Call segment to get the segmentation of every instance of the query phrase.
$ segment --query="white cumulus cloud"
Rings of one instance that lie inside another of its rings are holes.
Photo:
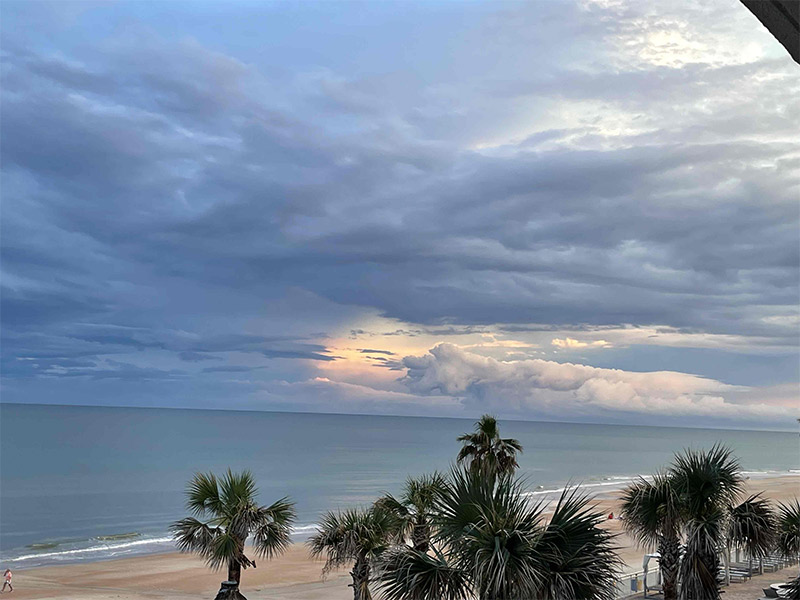
[[[503,361],[469,352],[453,344],[439,344],[423,356],[409,356],[404,358],[407,374],[403,381],[412,392],[420,394],[448,395],[460,398],[465,404],[499,412],[515,412],[533,416],[591,416],[638,413],[654,416],[685,417],[697,416],[714,417],[724,420],[756,419],[777,421],[791,416],[789,407],[762,403],[756,400],[746,403],[737,403],[726,400],[727,395],[739,396],[750,389],[691,374],[671,371],[635,372],[538,359]]]
[[[564,338],[554,338],[550,343],[557,348],[568,349],[593,348],[601,348],[611,346],[606,340],[598,340],[589,342],[585,342],[569,337]]]

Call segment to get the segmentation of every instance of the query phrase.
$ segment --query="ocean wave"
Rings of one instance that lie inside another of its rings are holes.
[[[303,525],[297,526],[292,528],[292,535],[300,535],[317,531],[319,526],[316,524],[312,524],[310,525]]]
[[[525,492],[521,495],[528,496],[554,495],[563,493],[565,490],[579,488],[582,490],[588,488],[610,488],[608,491],[615,489],[621,489],[627,484],[642,479],[650,479],[652,476],[630,475],[623,476],[612,476],[604,477],[602,482],[575,482],[560,487],[550,488],[543,488],[528,492]]]
[[[17,553],[11,552],[4,552],[1,560],[14,564],[23,563],[27,567],[66,561],[95,560],[114,557],[123,554],[143,554],[174,549],[173,538],[169,536],[157,535],[148,537],[138,532],[101,535],[89,538],[57,540],[50,540],[29,544],[23,548],[18,549]],[[318,530],[318,524],[302,524],[292,528],[291,535],[296,536],[306,536]]]
[[[95,541],[95,545],[90,545],[83,547],[75,547],[68,549],[50,552],[37,552],[15,556],[8,556],[4,558],[10,562],[14,562],[47,559],[54,560],[70,558],[79,558],[85,555],[89,556],[106,553],[107,555],[112,556],[129,549],[143,547],[149,545],[163,545],[173,542],[173,537],[158,537],[154,538],[147,538],[115,543],[96,543],[99,539],[95,538],[86,541],[90,543]],[[56,547],[60,545],[54,542]]]
[[[786,470],[781,470],[749,471],[745,470],[739,472],[747,476],[762,477],[777,477],[789,475],[794,474],[800,474],[800,469],[790,469]]]

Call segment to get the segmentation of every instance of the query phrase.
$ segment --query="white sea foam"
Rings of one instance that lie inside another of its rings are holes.
[[[651,480],[652,476],[628,475],[623,476],[613,476],[605,477],[603,482],[575,482],[561,487],[551,488],[546,488],[523,493],[524,496],[531,496],[554,495],[563,493],[565,490],[578,488],[581,490],[599,488],[609,488],[608,492],[614,489],[621,489],[631,482],[636,481],[642,478]]]
[[[125,542],[106,544],[97,544],[94,539],[95,545],[79,548],[74,548],[57,551],[32,553],[19,556],[10,556],[6,560],[17,562],[38,559],[47,559],[54,560],[70,558],[79,558],[85,555],[105,554],[112,556],[128,549],[151,545],[155,546],[170,543],[174,540],[170,537],[160,537],[156,538],[151,538],[141,539]]]
[[[312,524],[310,525],[302,525],[292,528],[292,535],[300,535],[314,532],[318,530],[318,524]]]
[[[96,538],[55,542],[55,547],[41,552],[31,551],[30,547],[19,550],[26,553],[15,555],[11,553],[4,553],[3,560],[13,563],[26,563],[26,566],[34,566],[27,563],[35,562],[43,564],[48,563],[86,559],[93,560],[109,558],[123,554],[143,554],[174,549],[172,537],[164,536],[160,537],[145,537],[127,541],[111,542],[102,542]],[[291,535],[296,536],[304,536],[315,532],[318,528],[317,524],[304,525],[292,527]],[[69,546],[62,549],[56,549],[60,546]]]

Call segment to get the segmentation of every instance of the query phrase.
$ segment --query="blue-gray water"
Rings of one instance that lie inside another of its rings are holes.
[[[20,568],[71,560],[92,560],[169,549],[167,524],[184,515],[184,486],[195,471],[252,470],[258,482],[262,504],[289,494],[298,507],[297,538],[309,533],[322,510],[368,503],[383,491],[397,492],[406,477],[435,469],[446,470],[458,451],[457,435],[472,429],[472,420],[452,419],[253,412],[80,407],[0,404],[0,559],[4,565]],[[792,433],[502,421],[502,435],[518,438],[526,448],[519,463],[530,488],[559,489],[566,481],[581,482],[597,493],[638,474],[648,474],[669,461],[674,452],[686,447],[705,448],[719,441],[733,448],[746,471],[783,473],[800,469],[799,434]]]

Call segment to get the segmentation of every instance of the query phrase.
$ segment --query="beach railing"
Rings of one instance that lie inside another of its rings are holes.
[[[644,597],[648,597],[648,592],[654,595],[661,592],[661,576],[660,569],[656,567],[655,569],[640,570],[619,575],[616,579],[616,598],[621,599],[644,593]],[[772,554],[762,559],[762,565],[769,565],[774,570],[779,570],[799,563],[797,559],[776,554]],[[758,559],[754,559],[753,569],[741,570],[731,565],[731,581],[735,583],[742,582],[758,573],[759,568]],[[724,579],[725,566],[721,567],[720,576]],[[645,586],[645,574],[647,577]]]
[[[646,572],[641,570],[623,574],[618,576],[616,582],[616,598],[627,598],[645,592],[645,572],[648,576],[648,582],[650,589],[654,591],[654,585],[660,589],[660,572],[650,569]]]

